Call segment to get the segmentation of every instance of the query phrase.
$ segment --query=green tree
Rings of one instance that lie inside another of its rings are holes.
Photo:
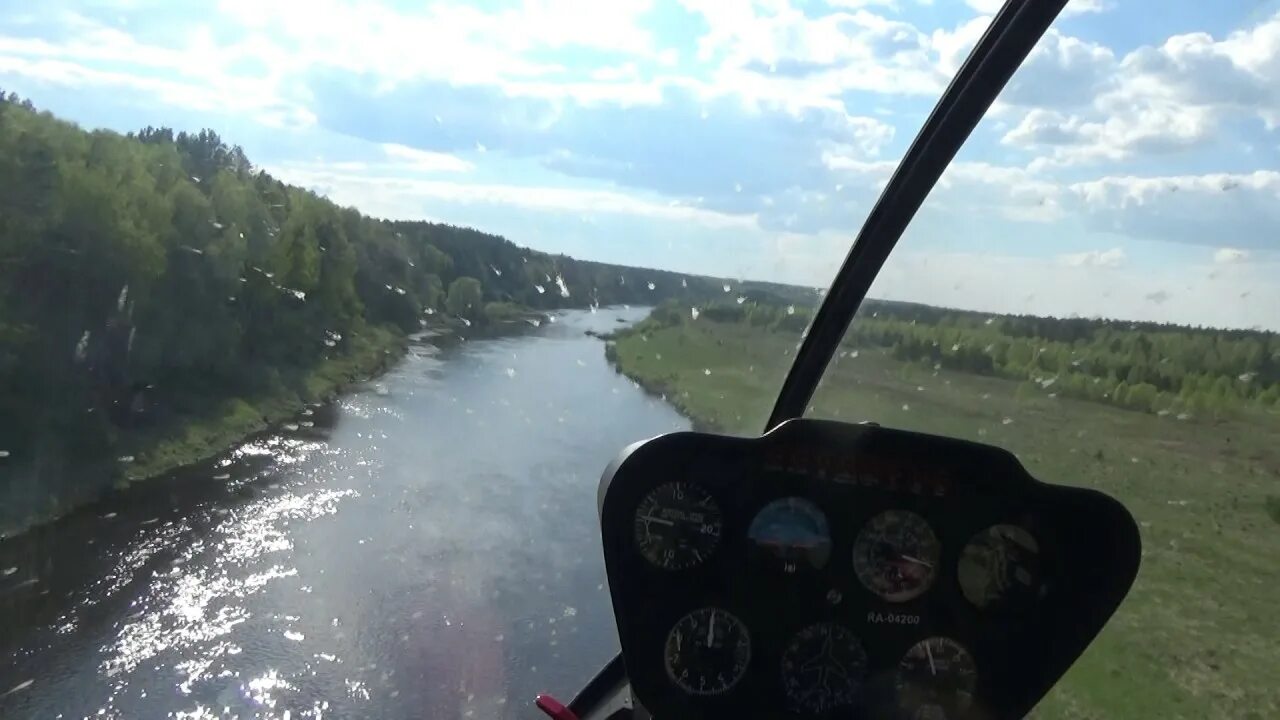
[[[481,282],[474,278],[464,276],[456,279],[450,284],[447,295],[446,308],[450,314],[472,320],[477,320],[481,318],[483,294]]]

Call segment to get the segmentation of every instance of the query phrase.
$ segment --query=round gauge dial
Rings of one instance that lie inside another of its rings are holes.
[[[977,670],[974,660],[968,651],[956,641],[943,637],[931,637],[919,642],[909,649],[899,663],[896,682],[902,707],[910,712],[910,717],[946,720],[959,715],[971,704],[977,680]]]
[[[812,713],[820,714],[854,702],[867,670],[868,659],[863,646],[850,630],[834,623],[820,623],[801,630],[790,642],[784,652],[781,663],[784,689],[788,698],[796,708]]]
[[[853,565],[858,579],[873,593],[890,602],[906,602],[922,595],[933,583],[940,554],[939,542],[926,521],[916,513],[891,509],[874,517],[860,531],[853,548]]]
[[[655,488],[644,497],[637,507],[634,519],[634,537],[640,552],[653,565],[670,571],[697,566],[713,553],[719,542],[721,531],[721,513],[713,497],[699,486],[684,482],[669,482]]]
[[[714,695],[727,692],[744,676],[751,658],[751,642],[747,628],[738,618],[723,609],[707,607],[689,613],[676,622],[667,637],[665,645],[665,666],[669,678],[685,692],[695,695]]]
[[[797,497],[786,497],[767,504],[756,516],[749,527],[748,535],[753,544],[785,572],[792,573],[801,568],[821,569],[827,564],[831,550],[831,541],[827,519],[820,509],[810,501]]]
[[[1041,596],[1043,589],[1039,556],[1039,544],[1031,534],[1016,525],[993,525],[972,538],[960,554],[959,574],[961,590],[969,601],[984,610],[1005,610],[1023,606]]]
[[[1012,524],[997,524],[974,536],[963,550],[958,565],[958,578],[963,594],[976,607],[988,610],[1005,610],[1025,606],[1042,595],[1040,554],[1038,542],[1027,530]]]

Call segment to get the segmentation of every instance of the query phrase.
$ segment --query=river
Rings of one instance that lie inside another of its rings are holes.
[[[566,700],[617,651],[617,641],[604,575],[595,505],[599,473],[620,448],[637,439],[688,426],[684,419],[611,369],[600,342],[583,331],[606,331],[644,317],[645,310],[568,311],[522,335],[462,342],[443,348],[418,343],[389,373],[279,432],[255,439],[214,460],[129,489],[57,522],[0,544],[0,684],[0,718],[532,718],[532,695],[546,690]]]

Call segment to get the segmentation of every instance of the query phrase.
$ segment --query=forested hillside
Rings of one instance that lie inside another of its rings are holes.
[[[192,135],[150,126],[136,133],[88,132],[0,91],[0,429],[0,503],[7,511],[33,503],[43,511],[86,486],[99,487],[107,478],[147,474],[184,460],[173,442],[203,444],[206,453],[229,433],[246,431],[353,375],[374,371],[406,333],[447,313],[473,327],[532,309],[701,298],[724,291],[720,280],[590,262],[536,252],[475,230],[422,222],[393,222],[371,218],[269,176],[211,130]],[[209,425],[233,425],[220,434]]]

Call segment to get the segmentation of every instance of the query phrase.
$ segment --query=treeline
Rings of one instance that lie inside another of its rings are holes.
[[[0,307],[0,492],[22,466],[29,477],[48,476],[71,461],[111,460],[119,433],[195,412],[222,398],[259,396],[296,379],[317,362],[362,351],[382,327],[404,335],[444,312],[476,325],[525,310],[618,303],[650,304],[669,298],[704,298],[723,291],[718,279],[588,262],[533,251],[476,230],[422,222],[395,222],[371,218],[281,181],[254,167],[243,151],[208,130],[193,134],[149,127],[136,133],[88,132],[0,91]]]
[[[1280,411],[1280,335],[1273,332],[1217,329],[1099,319],[1004,316],[905,303],[870,301],[863,306],[843,341],[846,350],[881,347],[898,359],[927,367],[1003,377],[1031,384],[1044,393],[1084,399],[1157,414],[1220,416],[1247,407]],[[811,308],[750,301],[721,303],[698,308],[698,319],[717,322],[737,322],[784,332],[801,332],[811,320]],[[656,310],[652,320],[664,324],[694,321],[692,310],[670,304]]]

